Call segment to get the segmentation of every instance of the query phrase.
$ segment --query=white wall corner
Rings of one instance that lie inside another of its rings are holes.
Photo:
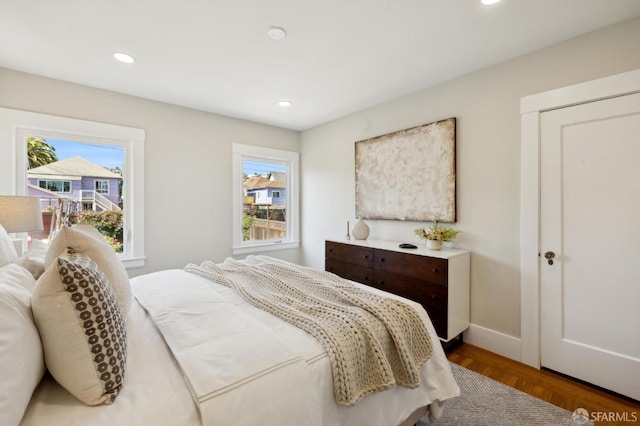
[[[470,324],[470,327],[464,333],[464,341],[468,343],[503,356],[517,361],[521,361],[521,342],[519,338],[474,324]]]

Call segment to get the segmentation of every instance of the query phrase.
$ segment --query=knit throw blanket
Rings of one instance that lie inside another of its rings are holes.
[[[264,256],[249,256],[244,262],[229,258],[219,265],[206,260],[199,266],[192,264],[186,266],[184,270],[202,276],[216,283],[232,288],[250,303],[300,328],[316,338],[326,351],[332,364],[334,395],[340,405],[351,406],[367,394],[392,387],[396,384],[411,388],[419,386],[419,368],[431,357],[432,343],[424,323],[414,308],[402,302],[375,294],[359,287],[331,273],[304,267]]]

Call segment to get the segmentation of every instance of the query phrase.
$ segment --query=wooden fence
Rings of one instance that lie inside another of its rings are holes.
[[[250,229],[250,239],[255,241],[273,239],[284,239],[286,236],[286,222],[267,219],[263,219],[255,218],[253,226]]]

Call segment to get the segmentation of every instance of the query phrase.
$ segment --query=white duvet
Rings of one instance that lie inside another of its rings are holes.
[[[208,426],[247,425],[307,425],[390,426],[399,424],[417,408],[457,396],[459,391],[440,345],[435,344],[432,357],[421,368],[421,385],[413,390],[400,386],[366,396],[353,407],[340,406],[334,401],[330,360],[316,340],[305,332],[248,304],[231,290],[181,270],[169,270],[133,278],[131,282],[134,295],[139,301],[133,304],[128,323],[128,357],[125,384],[113,406],[86,407],[50,379],[45,379],[34,395],[22,423],[26,426],[47,425],[204,425]],[[439,340],[421,305],[403,299],[417,308],[427,324],[433,343]]]

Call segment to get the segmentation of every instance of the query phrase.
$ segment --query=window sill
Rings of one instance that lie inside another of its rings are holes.
[[[120,259],[123,264],[127,270],[130,269],[140,268],[145,266],[146,262],[146,257],[137,257],[133,258],[122,258]]]
[[[271,251],[281,250],[295,248],[299,248],[299,241],[289,241],[291,242],[273,243],[267,243],[251,245],[246,245],[235,247],[233,247],[233,255],[241,255],[248,254]]]

